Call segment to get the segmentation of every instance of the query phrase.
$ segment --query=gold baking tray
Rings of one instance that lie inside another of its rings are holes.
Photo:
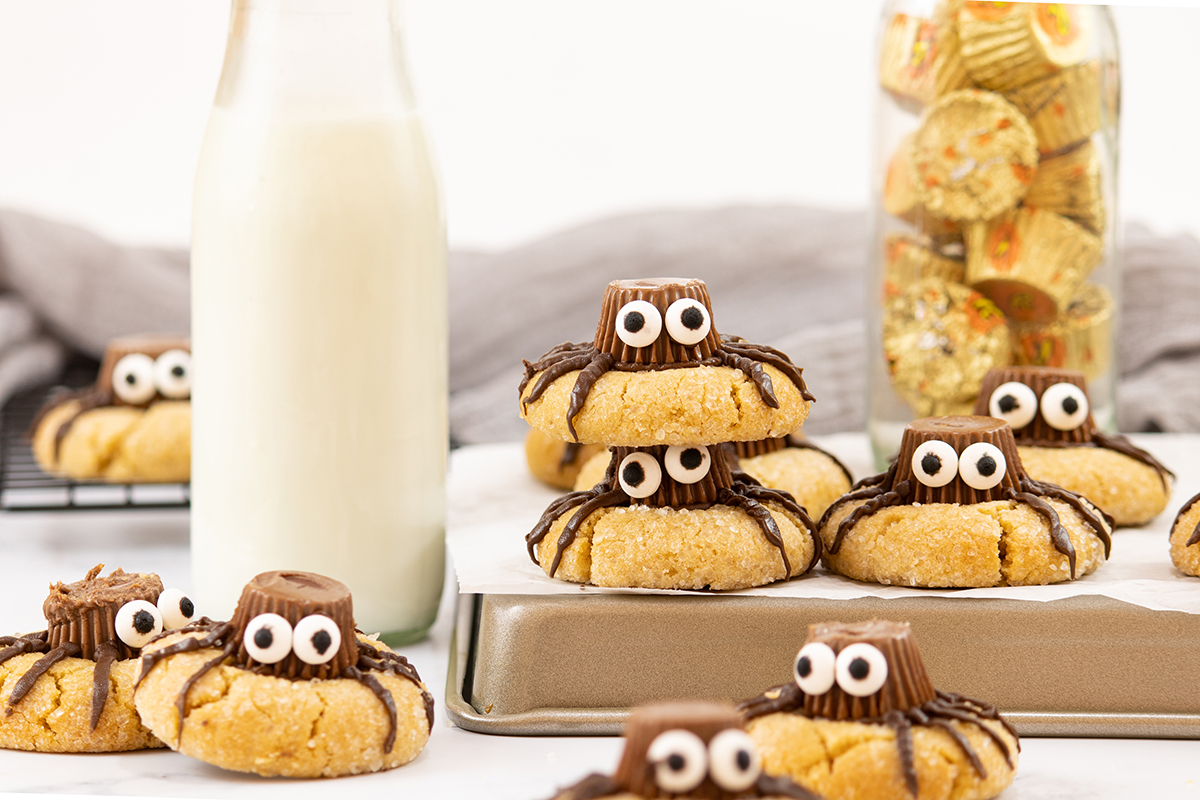
[[[996,704],[1024,736],[1200,738],[1200,615],[1152,610],[1095,595],[1045,602],[1011,600],[927,598],[832,600],[743,596],[559,595],[460,595],[445,695],[449,717],[462,728],[487,733],[517,735],[618,735],[630,706],[668,698],[744,699],[791,678],[791,664],[810,623],[827,620],[854,621],[875,617],[910,621],[934,686]]]

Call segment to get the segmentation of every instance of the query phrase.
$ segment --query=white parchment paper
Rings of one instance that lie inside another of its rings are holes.
[[[1047,586],[946,590],[901,588],[858,582],[818,569],[804,577],[731,594],[833,599],[922,597],[961,598],[996,598],[1049,601],[1082,595],[1101,595],[1155,610],[1174,610],[1200,615],[1200,578],[1184,576],[1169,560],[1168,532],[1180,505],[1200,490],[1200,434],[1144,435],[1132,437],[1136,443],[1153,453],[1178,475],[1172,498],[1166,510],[1148,526],[1138,529],[1119,529],[1113,536],[1112,557],[1093,574],[1073,582]],[[521,444],[467,446],[452,453],[449,481],[448,540],[462,593],[529,594],[631,593],[681,594],[670,590],[610,589],[580,585],[548,578],[526,553],[524,537],[558,493],[540,484],[528,473]],[[842,459],[857,478],[872,472],[866,434],[840,434],[812,439]]]

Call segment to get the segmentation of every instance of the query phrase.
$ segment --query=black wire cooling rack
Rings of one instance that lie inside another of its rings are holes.
[[[28,436],[30,426],[37,412],[56,387],[44,387],[15,395],[0,411],[0,509],[7,511],[45,511],[190,508],[190,484],[120,484],[97,482],[84,482],[53,476],[44,472],[34,459]],[[75,386],[86,382],[68,381]]]

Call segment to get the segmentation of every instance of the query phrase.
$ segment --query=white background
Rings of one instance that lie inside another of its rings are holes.
[[[408,38],[412,73],[435,140],[445,184],[452,246],[497,249],[609,213],[666,206],[803,202],[853,209],[867,203],[874,50],[882,0],[407,0]],[[129,243],[187,244],[192,175],[224,48],[229,4],[215,0],[0,0],[0,204],[67,219]],[[1160,233],[1200,232],[1200,145],[1200,8],[1117,7],[1124,85],[1122,200],[1124,219],[1145,221]]]

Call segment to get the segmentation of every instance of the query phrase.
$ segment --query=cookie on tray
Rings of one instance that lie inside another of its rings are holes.
[[[1055,484],[1080,494],[1112,516],[1117,526],[1144,525],[1164,510],[1169,500],[1174,477],[1171,471],[1124,436],[1107,434],[1097,429],[1092,418],[1085,377],[1081,372],[1065,369],[1031,366],[992,370],[985,377],[975,411],[1006,420],[1013,431],[1023,465],[1032,479]]]
[[[908,623],[873,620],[867,622],[810,624],[808,639],[795,658],[792,681],[739,704],[766,772],[787,777],[830,800],[904,800],[919,798],[955,798],[959,800],[985,800],[999,794],[1012,782],[1018,762],[1019,740],[1014,730],[992,705],[933,688]]]
[[[185,482],[190,479],[191,433],[191,369],[190,340],[186,337],[163,335],[143,335],[116,339],[108,344],[96,384],[81,390],[55,394],[40,411],[31,429],[33,456],[46,473],[82,480],[101,480],[113,482]]]
[[[1057,583],[1092,573],[1110,555],[1112,520],[1083,497],[1064,488],[1032,479],[1024,471],[1010,427],[1002,420],[978,415],[923,418],[907,425],[898,456],[886,472],[860,481],[856,488],[829,507],[818,526],[825,546],[825,564],[834,571],[854,579],[894,585],[956,588]]]
[[[817,800],[821,799],[787,777],[772,777],[764,773],[757,747],[746,733],[739,714],[731,705],[701,701],[681,701],[651,704],[633,709],[624,730],[625,748],[613,776],[593,773],[572,786],[560,790],[552,800],[630,800],[634,798],[704,798],[708,800],[733,800],[743,798],[794,798],[798,800]]]
[[[0,695],[4,707],[0,715],[0,748],[66,753],[127,751],[164,746],[141,722],[132,702],[138,655],[143,645],[166,629],[179,628],[189,623],[196,613],[192,602],[177,589],[165,591],[157,574],[126,573],[119,568],[100,578],[103,565],[96,565],[80,582],[52,584],[43,606],[48,630],[30,634],[0,637]]]
[[[519,387],[520,413],[532,427],[567,441],[635,446],[705,444],[776,437],[792,433],[804,423],[812,400],[799,370],[787,356],[774,349],[716,333],[706,284],[696,279],[662,278],[614,281],[605,290],[600,319],[593,342],[560,344],[533,363],[525,362],[525,375]]]
[[[529,555],[550,577],[602,586],[671,589],[731,590],[761,585],[809,572],[819,559],[821,546],[811,519],[787,492],[765,487],[731,468],[734,458],[723,446],[613,447],[605,477],[590,490],[571,492],[552,503],[526,538]]]
[[[355,630],[351,595],[346,586],[331,578],[307,572],[279,571],[259,574],[245,587],[231,622],[199,621],[145,647],[135,693],[136,707],[146,725],[174,750],[226,769],[268,776],[333,777],[391,769],[413,760],[425,745],[433,726],[433,701],[409,661]]]
[[[1169,539],[1171,558],[1176,567],[1186,574],[1200,577],[1200,493],[1188,500],[1179,511],[1173,524]]]

